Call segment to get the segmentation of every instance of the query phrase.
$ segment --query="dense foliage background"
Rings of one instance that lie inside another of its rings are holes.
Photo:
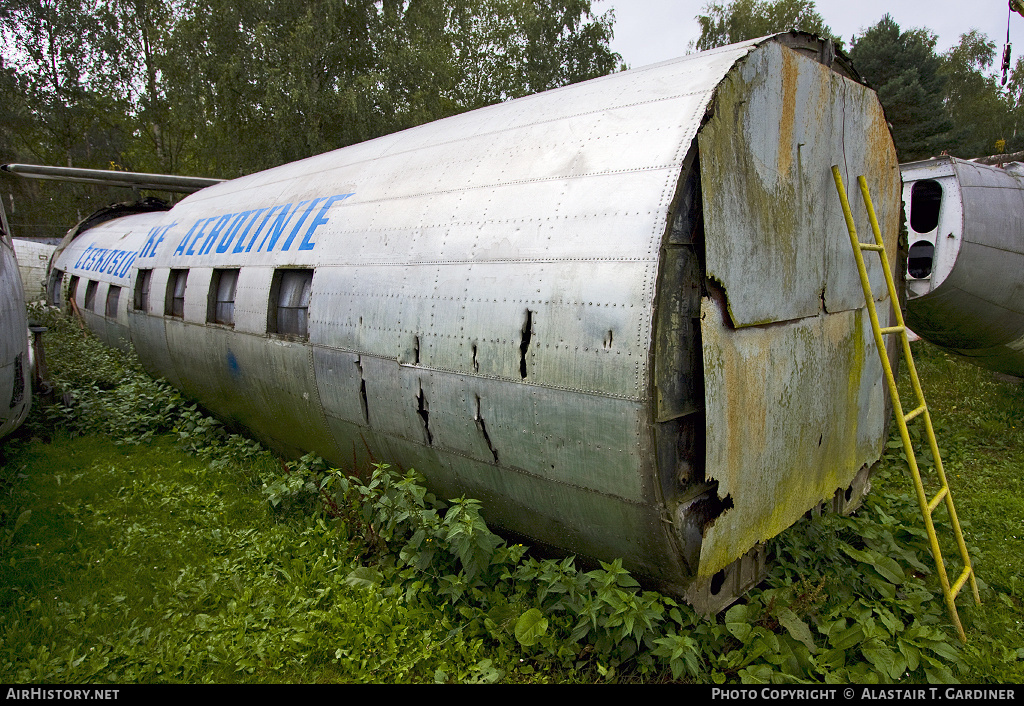
[[[614,30],[614,12],[595,14],[590,0],[311,0],[300,3],[263,0],[0,0],[0,161],[231,178],[344,146],[475,108],[625,69],[609,45]],[[1024,135],[1017,135],[1024,109],[1024,64],[1019,59],[1001,86],[995,42],[977,32],[968,32],[948,53],[936,53],[936,35],[926,28],[900,28],[887,14],[845,48],[869,84],[880,93],[902,162],[946,152],[965,158],[1024,149]],[[103,188],[4,178],[0,190],[16,237],[61,237],[70,226],[99,207],[134,195]],[[702,32],[691,48],[701,50],[778,31],[800,29],[836,39],[811,0],[731,0],[706,4],[698,16]]]
[[[877,91],[893,131],[894,142],[901,162],[925,159],[945,152],[965,159],[1024,150],[1024,61],[1020,58],[1005,72],[1005,85],[995,42],[975,29],[964,33],[956,45],[942,55],[936,52],[937,35],[928,28],[902,28],[887,14],[846,45],[823,20],[813,0],[733,0],[708,3],[697,18],[702,31],[693,48],[703,50],[794,28],[837,40],[868,84]]]
[[[235,177],[490,104],[606,74],[618,68],[619,57],[609,49],[612,14],[594,16],[590,0],[315,0],[300,3],[259,0],[1,0],[0,9],[0,163],[21,162],[227,178]],[[28,237],[60,236],[78,219],[118,198],[107,189],[7,180],[2,194],[16,235]]]

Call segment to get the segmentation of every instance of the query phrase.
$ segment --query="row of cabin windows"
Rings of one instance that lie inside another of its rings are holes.
[[[105,316],[109,318],[116,318],[121,288],[120,286],[110,285],[107,292],[104,310]],[[90,280],[87,283],[85,297],[85,308],[91,311],[95,309],[96,293],[98,282]],[[78,276],[72,276],[69,285],[69,299],[75,299],[79,280]]]
[[[304,338],[308,338],[308,311],[313,273],[312,269],[282,269],[275,272],[271,286],[267,332]],[[209,290],[207,306],[207,322],[234,327],[234,308],[239,269],[214,269]],[[172,269],[168,278],[164,301],[164,315],[175,318],[184,318],[184,305],[189,269]],[[133,309],[145,312],[150,312],[152,270],[138,270],[134,292]],[[110,284],[107,294],[105,313],[107,317],[116,318],[121,288]],[[85,308],[94,312],[97,282],[89,279],[86,287]],[[73,275],[69,284],[69,300],[75,300],[79,278]]]
[[[234,326],[234,301],[239,269],[216,269],[213,274],[210,287],[207,311],[207,322]],[[168,280],[165,301],[165,315],[178,318],[184,318],[184,304],[189,270],[184,269],[171,269]],[[149,311],[150,289],[152,270],[140,270],[136,281],[135,302],[134,308],[143,311]]]

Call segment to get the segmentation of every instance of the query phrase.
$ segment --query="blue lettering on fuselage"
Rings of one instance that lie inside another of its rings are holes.
[[[194,223],[176,248],[174,254],[176,256],[186,254],[188,243],[198,229],[200,230],[201,225],[205,223],[207,219],[204,218]]]
[[[298,220],[284,244],[281,250],[288,251],[291,247],[292,243],[305,221],[309,214],[317,204],[324,199],[321,197],[311,201],[299,220]]]
[[[311,250],[317,245],[312,239],[314,231],[329,221],[327,214],[332,206],[351,197],[353,192],[257,209],[199,219],[191,225],[174,250],[172,257],[177,258],[208,254],[215,248],[217,254],[251,252],[256,244],[256,252],[289,251],[298,240],[298,250]],[[152,229],[139,257],[152,257],[170,229],[177,224]],[[315,210],[316,215],[310,219]]]
[[[153,228],[149,231],[147,240],[138,254],[139,257],[151,257],[155,256],[157,248],[164,239],[166,233],[177,224],[173,223],[165,226],[158,226]]]
[[[236,244],[232,250],[232,254],[237,254],[245,251],[244,242],[252,227],[262,214],[268,208],[262,208],[254,211],[252,219],[248,221],[248,223],[245,228],[238,237]],[[230,241],[224,245],[228,248],[230,245]],[[220,248],[218,246],[218,252],[220,252]]]
[[[291,217],[297,212],[298,208],[293,211],[291,209],[292,204],[285,204],[277,215],[269,230],[257,248],[257,252],[262,251],[266,243],[267,245],[266,252],[271,252],[276,244]],[[300,208],[305,202],[299,204]]]
[[[208,253],[212,247],[217,237],[235,214],[226,214],[219,219],[210,231],[199,252],[200,256]]]
[[[216,247],[217,254],[223,254],[229,249],[231,241],[243,224],[254,211],[246,211],[235,215],[235,217],[230,226],[225,232],[220,241]]]
[[[354,194],[351,193],[340,195],[335,195],[328,198],[310,225],[302,241],[299,246],[298,250],[309,250],[315,248],[315,243],[310,240],[313,233],[317,227],[327,223],[326,212],[337,202],[343,201]],[[290,246],[291,240],[290,238],[287,244]]]
[[[301,201],[296,205],[291,203],[204,218],[193,222],[174,250],[172,257],[177,258],[208,254],[215,248],[217,254],[250,252],[260,236],[267,230],[255,251],[270,253],[280,244],[280,252],[289,251],[298,239],[298,250],[313,250],[317,244],[311,239],[317,228],[329,222],[328,212],[332,206],[353,196],[355,192]],[[179,223],[175,222],[150,229],[145,242],[138,252],[89,246],[81,253],[74,267],[83,272],[101,272],[125,279],[137,258],[153,258],[168,235]],[[316,215],[310,219],[315,210]]]
[[[125,278],[136,258],[137,253],[125,250],[102,248],[89,245],[76,261],[75,268],[84,272],[96,272],[108,274],[118,278]]]

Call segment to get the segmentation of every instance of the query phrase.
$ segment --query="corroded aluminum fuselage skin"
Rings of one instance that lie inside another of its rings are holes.
[[[29,413],[31,404],[31,365],[25,296],[12,240],[0,230],[0,439],[5,438],[20,426]]]
[[[979,366],[1024,378],[1024,186],[1024,178],[1010,170],[942,156],[936,159],[901,165],[909,245],[913,256],[915,246],[932,245],[932,266],[914,270],[908,260],[907,287],[907,323],[914,332],[926,340]],[[937,197],[926,201],[914,195],[929,186]]]
[[[143,363],[221,416],[244,425],[280,450],[314,453],[358,469],[374,459],[420,470],[441,497],[478,496],[492,525],[584,557],[607,560],[620,557],[636,572],[710,610],[756,581],[761,567],[733,563],[824,501],[858,502],[864,470],[881,456],[887,418],[885,388],[831,171],[839,163],[846,179],[867,176],[890,247],[896,246],[900,178],[889,131],[873,91],[775,38],[764,38],[610,76],[468,113],[204,189],[162,214],[131,215],[85,231],[65,244],[54,265],[77,280],[76,307],[109,342],[132,341]],[[282,270],[312,271],[306,335],[274,333],[275,286]],[[224,270],[238,271],[232,323],[211,323],[211,301]],[[188,270],[182,312],[173,316],[170,299],[183,270]],[[884,280],[878,264],[870,270],[877,297],[887,311]],[[110,286],[119,287],[115,314],[103,309]],[[144,280],[149,301],[140,304],[133,293]],[[96,282],[89,307],[84,299],[89,280]]]

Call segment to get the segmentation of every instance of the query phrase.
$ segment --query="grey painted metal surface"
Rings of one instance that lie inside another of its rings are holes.
[[[828,45],[800,34],[756,40],[633,70],[468,113],[204,189],[162,214],[132,215],[85,229],[67,241],[55,261],[56,271],[78,278],[76,305],[84,309],[85,280],[100,282],[87,322],[108,337],[130,337],[147,368],[284,451],[308,451],[364,470],[371,457],[420,470],[439,495],[480,497],[492,524],[586,558],[624,558],[631,569],[707,609],[719,607],[757,580],[763,570],[758,546],[824,500],[845,506],[859,502],[866,470],[881,454],[888,408],[869,324],[856,300],[856,273],[829,168],[838,163],[847,179],[867,175],[888,242],[895,247],[900,175],[881,107]],[[278,328],[281,291],[311,272],[306,337]],[[237,271],[231,323],[211,323],[224,271]],[[98,314],[105,287],[128,287],[114,319]],[[181,315],[168,307],[174,281],[188,270]],[[134,288],[142,281],[149,298],[138,306]]]
[[[907,323],[917,335],[984,368],[1024,377],[1024,220],[1024,178],[1010,170],[947,157],[940,158],[902,165],[903,193],[908,226]]]
[[[24,292],[11,237],[0,228],[0,439],[4,438],[21,425],[30,410],[32,393],[28,327]]]
[[[186,193],[191,193],[223,181],[221,179],[102,170],[22,164],[5,164],[0,167],[0,171],[32,178],[125,187],[131,188]]]

